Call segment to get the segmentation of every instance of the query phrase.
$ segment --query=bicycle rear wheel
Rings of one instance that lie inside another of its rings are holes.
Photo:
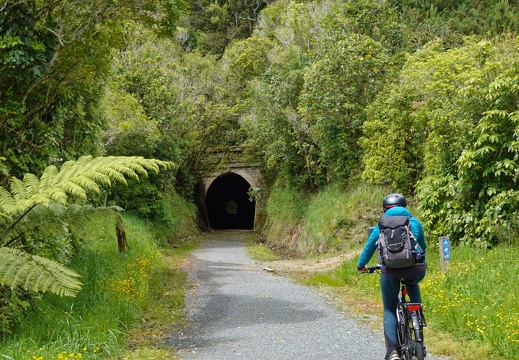
[[[412,357],[412,359],[420,360],[424,360],[425,359],[425,355],[423,343],[421,342],[416,342],[414,348],[414,353]]]
[[[411,360],[410,331],[409,333],[410,325],[410,320],[408,314],[400,304],[397,310],[397,333],[399,349],[399,352],[402,360]]]
[[[407,347],[409,350],[410,360],[425,360],[425,351],[423,341],[423,330],[421,322],[418,313],[414,310],[410,315],[409,322],[407,327],[408,331],[407,341],[408,341]]]

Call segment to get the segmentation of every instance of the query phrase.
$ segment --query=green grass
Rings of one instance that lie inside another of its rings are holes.
[[[336,184],[320,191],[311,201],[304,219],[303,234],[302,241],[307,243],[311,253],[321,253],[338,251],[352,248],[364,240],[368,227],[380,216],[381,200],[386,192],[381,187],[367,186],[360,186],[354,189],[346,189],[342,186]]]
[[[280,260],[282,257],[264,245],[249,241],[247,244],[247,252],[250,257],[256,259],[260,261],[265,262]]]
[[[181,269],[181,265],[190,251],[197,245],[196,238],[192,238],[180,247],[176,248],[162,248],[163,257],[162,264],[150,283],[150,300],[145,313],[140,320],[125,336],[125,350],[122,358],[126,360],[157,359],[175,359],[175,349],[163,345],[166,335],[174,328],[180,328],[186,325],[186,319],[184,309],[184,288],[186,280],[186,274]]]
[[[119,253],[116,239],[113,219],[99,217],[85,225],[85,231],[89,236],[86,247],[80,251],[69,266],[81,274],[84,287],[76,298],[62,297],[51,294],[40,295],[33,303],[29,311],[25,313],[21,324],[11,336],[0,341],[0,358],[20,360],[27,359],[117,359],[121,357],[132,335],[134,342],[140,341],[137,329],[143,328],[143,322],[152,323],[156,317],[167,320],[169,326],[182,317],[183,301],[183,274],[178,272],[174,259],[183,259],[192,245],[192,240],[178,244],[178,249],[168,250],[160,249],[158,245],[161,236],[143,221],[130,217],[123,217],[130,249],[123,253]],[[156,308],[150,305],[161,305],[161,309],[167,309],[168,317],[163,313],[157,314]]]
[[[431,263],[431,272],[424,282],[422,288],[427,295],[424,302],[430,317],[439,328],[454,334],[461,339],[474,340],[490,346],[494,354],[499,354],[501,359],[516,359],[519,352],[519,288],[516,281],[519,268],[516,255],[519,248],[502,246],[488,251],[466,247],[455,248],[452,254],[453,260],[447,271],[443,272],[438,270],[438,260]]]
[[[276,183],[264,207],[264,211],[269,215],[266,221],[262,220],[261,224],[267,245],[274,245],[279,249],[290,249],[294,254],[299,252],[297,245],[293,244],[293,239],[298,237],[295,230],[304,217],[305,212],[308,207],[308,194],[300,193],[295,189],[288,187],[283,187],[278,183]]]
[[[356,246],[363,241],[368,229],[380,214],[382,207],[381,201],[387,192],[381,187],[364,185],[353,189],[346,189],[341,185],[334,185],[322,190],[314,195],[302,193],[291,188],[284,188],[278,184],[273,189],[265,207],[266,214],[268,219],[260,229],[268,244],[300,257],[312,256],[327,253],[342,251]]]
[[[316,273],[308,277],[301,279],[301,282],[307,285],[312,286],[322,286],[322,285],[330,287],[339,287],[344,286],[344,281],[340,277],[336,276],[335,272],[331,272],[327,273]]]

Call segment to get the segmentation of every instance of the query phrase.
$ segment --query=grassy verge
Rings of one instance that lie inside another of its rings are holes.
[[[164,346],[164,341],[167,334],[174,327],[181,327],[185,325],[184,300],[184,285],[187,277],[180,267],[186,256],[198,242],[193,240],[178,249],[169,248],[162,249],[163,256],[162,265],[154,277],[150,287],[150,299],[148,308],[139,322],[125,336],[125,350],[122,358],[126,360],[159,359],[175,359],[176,355],[173,348],[169,346]]]
[[[302,193],[294,189],[285,187],[281,184],[275,184],[265,207],[267,218],[262,227],[261,231],[266,243],[282,252],[301,257],[343,251],[356,246],[363,241],[368,229],[380,215],[381,201],[386,191],[382,188],[367,185],[347,190],[342,185],[335,185],[321,191],[315,195]]]
[[[153,358],[149,356],[122,350],[126,348],[131,349],[133,344],[149,345],[149,352],[164,350],[152,348],[156,344],[144,342],[161,337],[164,327],[157,326],[158,319],[163,319],[170,325],[182,319],[183,298],[182,290],[183,276],[177,269],[177,262],[181,261],[193,244],[193,240],[177,243],[177,249],[163,250],[158,245],[163,242],[159,234],[143,221],[130,217],[124,217],[123,222],[126,229],[130,249],[123,253],[119,253],[112,219],[101,217],[85,224],[85,233],[89,234],[86,246],[74,259],[69,266],[82,274],[83,290],[74,298],[56,296],[52,294],[39,295],[33,302],[30,310],[24,314],[21,324],[12,335],[0,341],[0,358],[20,360],[27,359],[39,360],[56,359],[90,359]],[[142,346],[142,351],[146,351],[146,346]]]

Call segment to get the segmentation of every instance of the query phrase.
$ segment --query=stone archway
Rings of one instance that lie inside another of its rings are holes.
[[[255,229],[260,217],[259,211],[262,207],[261,198],[261,190],[264,186],[259,164],[246,161],[242,155],[242,148],[236,148],[214,153],[221,160],[214,170],[201,179],[196,188],[196,201],[203,225],[208,228],[221,229]],[[249,193],[252,188],[255,198],[250,202]]]

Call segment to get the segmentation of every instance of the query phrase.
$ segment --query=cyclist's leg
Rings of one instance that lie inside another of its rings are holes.
[[[397,350],[397,327],[396,310],[398,302],[398,295],[400,287],[399,281],[397,279],[381,274],[380,277],[380,284],[384,310],[384,330],[387,353]]]
[[[406,286],[408,291],[409,297],[411,302],[420,303],[421,303],[421,295],[420,288],[418,283],[425,277],[426,272],[424,269],[424,271],[420,273],[415,276],[414,277],[412,282],[406,282]]]

